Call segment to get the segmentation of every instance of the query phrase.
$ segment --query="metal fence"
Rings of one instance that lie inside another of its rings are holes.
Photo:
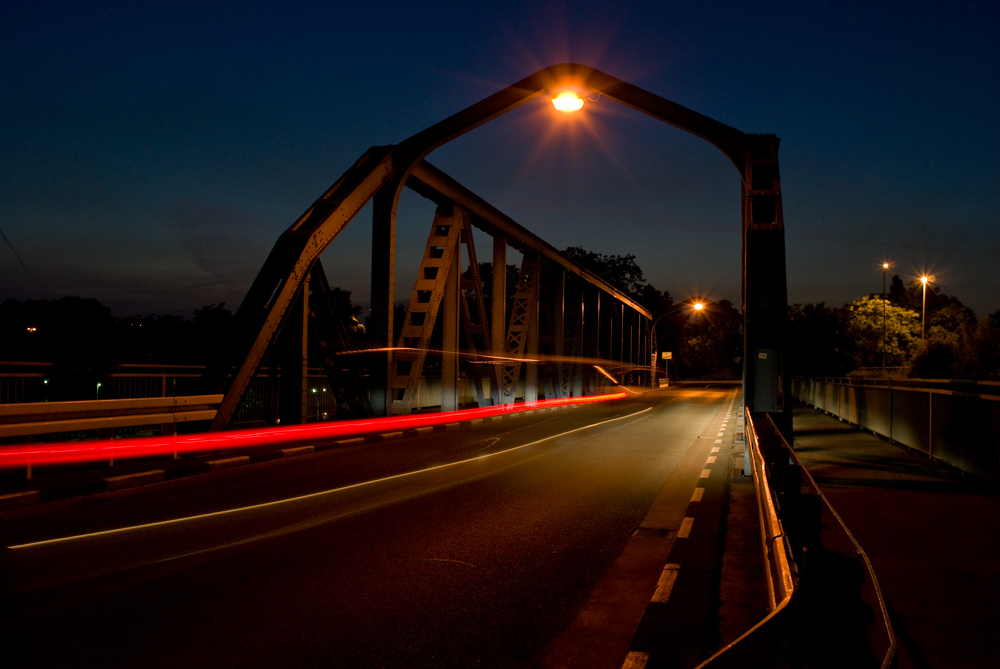
[[[1000,482],[1000,382],[986,382],[934,380],[930,381],[859,380],[828,378],[797,378],[792,380],[792,391],[795,398],[852,424],[991,482]]]
[[[100,399],[136,399],[192,396],[198,393],[197,385],[205,366],[195,365],[162,365],[120,364],[103,377],[100,388],[94,387],[85,396],[61,398],[70,401],[80,401]],[[49,401],[55,370],[53,363],[0,362],[0,404],[17,404]],[[279,415],[279,398],[278,385],[280,370],[264,368],[254,380],[237,414],[234,426],[273,424]],[[337,413],[337,401],[321,368],[310,368],[308,377],[309,391],[307,395],[307,421],[334,419]]]

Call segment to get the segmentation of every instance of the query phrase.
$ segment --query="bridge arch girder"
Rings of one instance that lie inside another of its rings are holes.
[[[302,288],[313,262],[370,199],[374,202],[372,274],[372,320],[377,336],[391,346],[394,282],[395,215],[401,191],[414,168],[435,149],[557,87],[573,85],[599,92],[604,96],[699,137],[723,151],[741,175],[743,200],[743,303],[747,352],[763,351],[765,361],[769,350],[778,354],[762,366],[749,362],[750,354],[744,356],[744,398],[752,408],[760,394],[776,395],[787,306],[780,187],[777,165],[777,138],[772,135],[750,135],[589,66],[571,63],[549,66],[390,147],[372,147],[278,239],[237,313],[235,347],[236,371],[227,380],[229,365],[218,365],[206,374],[207,386],[224,387],[226,394],[212,429],[228,425]],[[766,164],[773,179],[754,183],[753,166]],[[788,412],[784,392],[780,408],[776,397],[761,404],[766,410]],[[751,321],[756,334],[758,309],[760,337],[750,335]],[[769,383],[760,383],[761,372],[769,376]]]

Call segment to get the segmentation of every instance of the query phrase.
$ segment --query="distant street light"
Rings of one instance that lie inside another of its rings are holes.
[[[922,324],[922,340],[925,340],[926,336],[926,299],[927,285],[931,277],[925,276],[919,277],[922,284],[923,293],[922,302],[922,314],[921,318]]]
[[[95,399],[99,399],[99,393],[101,386],[102,388],[102,383],[98,382],[96,385],[96,392]]]
[[[684,309],[689,306],[693,309],[695,313],[699,312],[705,309],[705,304],[699,301],[689,305],[682,305],[657,317],[652,323],[650,327],[651,332],[655,331],[656,324],[663,318],[667,316],[672,315]],[[655,383],[656,357],[653,357],[654,365],[654,374],[653,378]],[[665,366],[665,376],[669,382],[666,370]]]
[[[886,339],[887,335],[886,330],[886,278],[887,272],[890,267],[890,263],[886,262],[882,262],[883,286],[882,296],[883,308],[883,327],[882,350],[882,375],[885,376],[886,350]]]

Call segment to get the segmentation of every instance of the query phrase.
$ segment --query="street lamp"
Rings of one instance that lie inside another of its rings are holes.
[[[919,278],[922,284],[922,313],[921,317],[922,325],[922,340],[925,340],[926,336],[926,300],[927,284],[933,278],[925,275]]]
[[[558,92],[552,99],[552,103],[556,110],[566,113],[569,113],[580,110],[583,106],[584,102],[580,95],[574,91],[566,91]]]
[[[695,313],[699,312],[705,309],[705,303],[698,301],[690,305],[682,305],[657,317],[652,323],[650,330],[651,332],[655,332],[655,326],[661,319],[667,316],[672,315],[684,309],[689,306],[693,309]],[[668,369],[665,362],[665,376],[669,383]],[[653,384],[655,382],[656,361],[654,357],[654,367]]]
[[[882,262],[883,286],[882,296],[883,308],[883,327],[882,350],[882,376],[885,377],[886,347],[886,330],[886,280],[887,272],[891,265],[889,262]]]
[[[95,399],[99,399],[99,393],[101,386],[102,388],[102,383],[98,382],[96,385],[96,390]]]

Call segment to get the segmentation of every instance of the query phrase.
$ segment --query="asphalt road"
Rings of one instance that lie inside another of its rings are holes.
[[[584,606],[592,589],[621,552],[684,454],[714,431],[733,394],[722,390],[657,391],[625,400],[510,418],[475,428],[325,452],[0,514],[3,658],[5,666],[368,667],[528,667],[538,664]]]

